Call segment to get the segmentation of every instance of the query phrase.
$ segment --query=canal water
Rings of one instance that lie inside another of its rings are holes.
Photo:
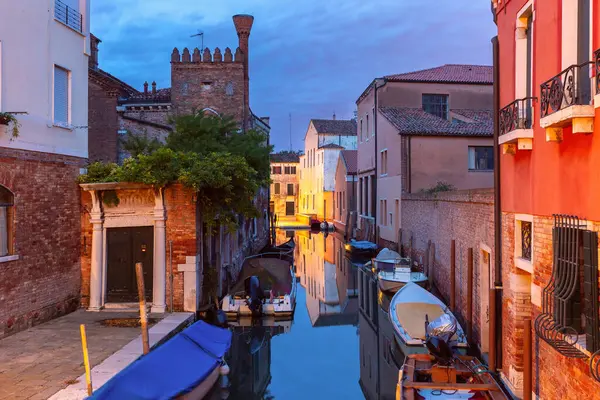
[[[307,231],[281,231],[276,235],[280,244],[293,236],[296,242],[294,261],[299,282],[295,313],[292,321],[267,323],[233,327],[233,339],[228,361],[230,367],[229,388],[218,397],[238,400],[271,399],[347,399],[394,399],[398,370],[393,357],[393,330],[387,318],[387,306],[389,299],[378,293],[372,279],[366,284],[360,261],[350,260],[345,253],[343,240],[335,234],[312,234]],[[404,356],[396,356],[401,362]]]

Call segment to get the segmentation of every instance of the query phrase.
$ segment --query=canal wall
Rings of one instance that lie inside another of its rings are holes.
[[[432,193],[422,193],[404,194],[402,198],[401,241],[403,247],[430,274],[437,289],[449,305],[450,297],[450,265],[451,241],[455,240],[455,256],[456,268],[455,277],[456,315],[465,329],[467,310],[467,275],[468,249],[473,247],[473,342],[477,343],[483,354],[488,350],[487,335],[489,310],[487,294],[494,275],[494,246],[493,189],[477,189]]]

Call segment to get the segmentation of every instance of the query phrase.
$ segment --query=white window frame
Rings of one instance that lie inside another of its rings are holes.
[[[54,126],[66,129],[72,130],[72,124],[71,126],[72,116],[72,71],[59,64],[53,64],[52,84],[52,118]],[[60,121],[56,121],[56,113],[55,115],[56,107],[55,101],[56,99],[56,85],[55,87],[56,70],[57,68],[67,72],[67,121],[65,122]]]
[[[534,245],[535,233],[535,229],[533,215],[527,214],[515,214],[514,239],[514,262],[516,267],[533,275],[533,267],[535,259],[535,249]],[[527,222],[531,223],[531,260],[529,260],[522,258],[521,233],[521,222]]]

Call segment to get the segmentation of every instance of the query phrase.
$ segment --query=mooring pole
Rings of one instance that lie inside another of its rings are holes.
[[[144,282],[143,277],[143,270],[142,263],[138,262],[135,266],[136,270],[137,283],[139,300],[140,312],[140,319],[142,332],[143,352],[144,355],[149,353],[149,340],[147,320],[147,316],[145,294]]]
[[[473,248],[468,248],[467,285],[467,338],[468,342],[472,342],[473,320],[472,302],[473,292]]]
[[[450,308],[452,312],[456,312],[456,299],[455,294],[456,290],[455,286],[456,274],[456,265],[455,248],[455,244],[456,246],[455,240],[451,240],[450,259]]]
[[[496,289],[492,288],[489,291],[489,351],[488,358],[489,370],[496,373],[496,347],[497,349],[496,334]]]
[[[80,327],[83,355],[85,371],[86,378],[87,392],[90,397],[93,393],[91,374],[89,358],[88,350],[87,345],[87,340],[86,336],[85,325],[81,324]]]
[[[531,319],[527,317],[524,321],[524,354],[523,359],[524,363],[523,382],[523,400],[532,400],[532,389],[533,385],[532,378],[532,340]]]

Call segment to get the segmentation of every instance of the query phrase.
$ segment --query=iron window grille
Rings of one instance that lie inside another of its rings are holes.
[[[500,135],[503,135],[518,129],[531,129],[533,120],[532,103],[538,99],[535,97],[528,97],[516,100],[500,110],[499,123]]]
[[[79,13],[78,9],[71,7],[59,0],[55,0],[55,18],[64,24],[80,33],[84,32],[83,31],[83,15]]]
[[[553,240],[553,271],[548,285],[542,291],[542,312],[535,320],[535,330],[537,335],[562,355],[571,358],[587,358],[586,354],[577,345],[581,334],[585,337],[585,349],[591,353],[599,350],[600,338],[599,332],[598,295],[598,233],[585,229],[585,224],[576,216],[554,215]]]
[[[541,84],[541,118],[545,117],[570,106],[577,105],[587,105],[591,103],[592,95],[590,73],[590,66],[594,62],[586,62],[581,64],[568,67],[557,75],[545,82]]]
[[[532,255],[531,249],[532,227],[532,222],[522,221],[520,222],[521,228],[521,258],[531,261],[531,253]]]
[[[448,95],[430,94],[422,94],[422,109],[426,112],[444,119],[448,119]]]

